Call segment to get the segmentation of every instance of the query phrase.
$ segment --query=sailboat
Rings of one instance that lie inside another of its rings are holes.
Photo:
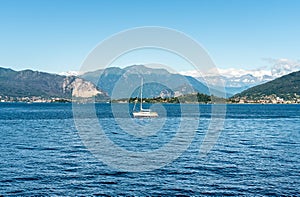
[[[141,83],[140,100],[140,111],[137,111],[133,112],[133,117],[136,118],[153,118],[158,117],[158,113],[156,112],[154,112],[149,109],[144,109],[142,105],[143,103],[143,99],[142,95],[143,89],[143,78],[141,79]],[[135,105],[134,108],[135,110]],[[135,104],[136,106],[136,103]]]

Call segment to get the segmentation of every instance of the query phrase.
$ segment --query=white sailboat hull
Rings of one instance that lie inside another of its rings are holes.
[[[158,117],[158,114],[155,112],[143,111],[139,111],[141,112],[133,112],[133,117],[138,118],[153,118]]]

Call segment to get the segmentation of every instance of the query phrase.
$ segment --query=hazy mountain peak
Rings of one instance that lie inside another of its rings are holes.
[[[63,72],[59,73],[59,75],[66,76],[76,76],[80,75],[80,72],[78,71],[66,71],[68,72]]]

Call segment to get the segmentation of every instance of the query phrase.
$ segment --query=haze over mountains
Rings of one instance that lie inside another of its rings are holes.
[[[199,76],[198,72],[192,71],[181,72],[181,74],[186,75],[192,76],[196,78],[201,81],[205,81],[213,86],[215,85],[215,81],[221,76],[221,80],[224,82],[226,91],[229,93],[234,94],[239,93],[251,87],[273,80],[277,78],[300,70],[300,61],[292,61],[285,59],[267,59],[267,61],[273,65],[269,68],[264,68],[251,70],[239,69],[229,68],[231,69],[219,69],[217,70],[219,74],[217,77],[214,72],[210,73],[203,77]]]

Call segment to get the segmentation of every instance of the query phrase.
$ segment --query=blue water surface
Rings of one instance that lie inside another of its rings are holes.
[[[0,195],[49,195],[53,196],[104,195],[133,195],[137,196],[170,195],[282,195],[300,195],[300,105],[227,105],[225,124],[216,144],[206,157],[200,159],[198,152],[210,122],[212,105],[200,105],[199,125],[195,138],[189,147],[179,158],[160,169],[148,172],[128,172],[112,168],[96,158],[84,145],[74,123],[72,109],[72,104],[37,104],[15,103],[0,103]],[[132,151],[147,151],[156,149],[161,147],[175,136],[182,115],[178,104],[163,104],[167,119],[162,131],[148,138],[135,138],[121,131],[114,121],[114,115],[110,109],[110,104],[96,104],[97,115],[99,122],[105,124],[107,136],[118,145]]]

